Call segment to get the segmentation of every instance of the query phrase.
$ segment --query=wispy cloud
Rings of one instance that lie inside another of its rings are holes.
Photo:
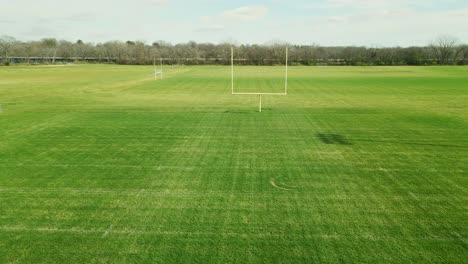
[[[371,10],[377,12],[390,12],[393,10],[407,9],[411,6],[422,2],[419,0],[363,0],[326,0],[322,8],[339,12],[343,12],[348,14],[363,11],[369,11]]]
[[[268,14],[269,10],[267,7],[263,6],[243,6],[245,7],[241,7],[234,9],[224,11],[220,16],[223,19],[230,21],[242,21],[240,22],[252,21],[264,18],[267,14]]]
[[[146,3],[152,4],[160,6],[163,6],[169,4],[169,0],[145,0]]]
[[[0,23],[8,24],[13,23],[16,21],[9,19],[0,19]]]
[[[261,1],[179,0],[82,0],[78,1],[44,0],[42,5],[34,5],[38,0],[0,0],[1,11],[0,22],[1,34],[11,35],[19,39],[35,39],[45,37],[74,40],[79,38],[88,41],[105,41],[109,39],[162,39],[172,42],[184,42],[190,39],[203,42],[215,42],[230,38],[236,39],[241,43],[263,43],[271,39],[287,40],[289,42],[302,44],[319,43],[325,45],[372,44],[391,45],[424,45],[437,35],[448,34],[456,36],[463,42],[468,42],[468,33],[466,29],[468,13],[468,0],[267,0]],[[159,26],[156,30],[154,25],[171,25],[167,27]],[[114,19],[117,17],[125,17],[125,19]]]
[[[198,32],[214,32],[221,31],[225,29],[225,27],[224,25],[214,24],[212,25],[205,25],[197,29]]]
[[[44,37],[53,36],[57,34],[57,31],[52,28],[38,25],[39,26],[34,26],[23,32],[24,35],[31,37],[38,37],[42,38]]]
[[[226,27],[238,24],[239,23],[243,23],[260,20],[266,17],[269,11],[269,9],[265,6],[245,6],[237,8],[226,10],[216,15],[210,16],[204,16],[200,17],[201,22],[202,26],[197,29],[197,31],[202,32],[210,32],[221,31],[225,29]]]
[[[313,36],[317,36],[320,41],[328,45],[369,45],[373,44],[384,45],[400,45],[404,46],[415,45],[425,45],[433,38],[438,35],[447,34],[455,36],[459,36],[463,31],[463,26],[468,16],[468,9],[440,11],[424,11],[401,8],[403,9],[381,10],[371,10],[350,14],[316,16],[293,25],[298,28],[305,24],[310,24],[309,31]]]
[[[356,7],[363,6],[377,6],[375,5],[382,6],[394,6],[403,3],[409,3],[412,1],[408,0],[394,0],[390,1],[386,0],[326,0],[326,3],[330,5],[339,6],[358,6]]]
[[[64,20],[72,21],[77,22],[79,22],[92,21],[96,19],[96,17],[94,14],[90,13],[77,13],[79,14],[74,14],[64,18]]]

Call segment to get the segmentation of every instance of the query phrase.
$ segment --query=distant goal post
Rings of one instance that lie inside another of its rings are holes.
[[[285,67],[284,88],[284,92],[280,93],[268,92],[236,92],[235,90],[234,79],[235,79],[234,72],[234,47],[231,47],[231,91],[232,95],[258,95],[259,97],[259,112],[262,112],[262,95],[284,96],[288,96],[288,47],[285,48]]]
[[[162,58],[160,58],[159,69],[157,67],[156,63],[156,59],[153,60],[154,72],[154,79],[157,80],[158,80],[158,76],[160,76],[161,81],[162,80],[164,75],[163,74],[163,67]]]

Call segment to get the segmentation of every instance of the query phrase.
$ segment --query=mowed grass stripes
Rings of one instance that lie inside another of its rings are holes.
[[[468,229],[467,214],[468,194],[468,67],[290,67],[289,96],[263,96],[264,112],[257,113],[258,96],[230,96],[230,67],[166,67],[164,81],[153,81],[152,66],[77,65],[62,67],[0,67],[0,161],[0,263],[175,262],[226,263],[237,262],[269,263],[354,262],[374,263],[378,262],[463,263],[468,253]],[[282,67],[239,67],[236,72],[236,87],[265,92],[277,89],[283,84]]]

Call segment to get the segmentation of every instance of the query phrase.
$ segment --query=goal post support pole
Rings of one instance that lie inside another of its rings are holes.
[[[262,110],[262,96],[260,93],[259,98],[259,111],[261,114]]]

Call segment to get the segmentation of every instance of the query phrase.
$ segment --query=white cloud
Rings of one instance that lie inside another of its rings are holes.
[[[331,5],[340,6],[348,6],[353,5],[351,6],[370,5],[397,5],[403,3],[408,3],[411,1],[407,0],[394,0],[390,1],[386,0],[327,0],[326,2]]]
[[[69,17],[64,18],[65,20],[74,21],[82,22],[87,21],[92,21],[96,19],[96,17],[94,14],[90,13],[77,13],[79,14],[74,14],[69,16]]]
[[[84,0],[77,1],[41,0],[41,5],[34,5],[38,0],[0,0],[1,13],[0,18],[0,34],[9,35],[25,40],[53,37],[70,40],[81,39],[95,42],[116,39],[124,40],[131,39],[166,40],[172,42],[185,42],[189,40],[204,42],[215,42],[233,38],[242,43],[261,43],[273,39],[286,40],[291,43],[306,44],[316,43],[324,45],[370,45],[375,44],[387,46],[400,45],[425,45],[439,35],[448,34],[459,38],[461,42],[468,43],[468,33],[466,29],[468,14],[468,0],[267,0],[260,4],[247,4],[261,1],[245,1],[231,9],[232,5],[241,2],[213,0],[192,0],[188,1],[160,0]],[[170,25],[170,27],[157,27],[157,25]],[[180,10],[190,10],[189,14]],[[125,17],[128,19],[115,19],[119,17]],[[91,11],[88,6],[93,6]]]
[[[332,23],[343,23],[347,21],[349,19],[345,16],[331,16],[327,18],[328,21]]]
[[[167,5],[169,2],[169,0],[145,0],[147,3],[156,5],[161,6]]]
[[[221,31],[225,29],[225,26],[223,25],[218,24],[214,24],[212,25],[206,25],[201,27],[196,31],[201,32],[212,32]]]
[[[326,9],[345,11],[347,13],[351,13],[364,10],[373,10],[379,12],[389,12],[395,9],[409,8],[409,6],[414,4],[421,3],[421,0],[326,0],[324,7]]]
[[[5,24],[11,24],[15,23],[15,21],[10,19],[0,19],[0,24],[4,23]]]
[[[202,23],[201,27],[196,30],[199,32],[213,32],[220,31],[224,30],[227,26],[234,26],[239,23],[254,21],[262,19],[267,15],[269,11],[267,7],[263,6],[246,6],[237,8],[234,9],[226,10],[217,15],[211,16],[205,16],[199,17]]]
[[[300,22],[293,26],[300,29],[302,24],[309,24],[308,30],[314,38],[314,41],[324,45],[369,45],[374,44],[386,46],[393,46],[400,45],[404,46],[417,45],[426,45],[432,39],[439,35],[447,34],[466,39],[466,35],[463,28],[466,23],[468,15],[468,9],[426,12],[407,9],[399,10],[395,9],[390,11],[386,10],[363,12],[351,15],[318,16],[305,21]]]
[[[224,11],[220,16],[222,18],[229,21],[241,21],[243,22],[248,21],[252,21],[264,18],[267,14],[268,14],[269,10],[267,7],[263,6],[245,6],[238,8]]]

